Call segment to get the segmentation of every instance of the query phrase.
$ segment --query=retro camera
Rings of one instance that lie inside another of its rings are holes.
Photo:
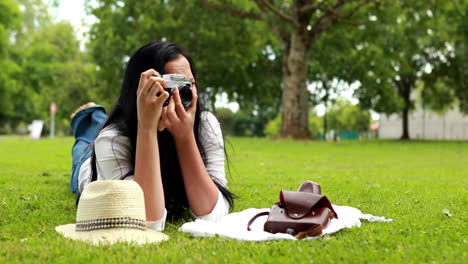
[[[192,84],[191,80],[187,79],[185,76],[177,74],[164,74],[162,77],[165,81],[168,87],[164,89],[169,93],[169,97],[163,104],[163,106],[167,106],[172,95],[173,89],[179,89],[179,93],[181,100],[182,104],[184,108],[188,108],[190,105],[192,101],[192,92],[189,88],[193,85]],[[162,76],[155,75],[153,76],[160,77]]]

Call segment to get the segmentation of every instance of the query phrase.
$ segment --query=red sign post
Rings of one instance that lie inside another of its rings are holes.
[[[50,112],[51,116],[50,121],[50,138],[54,138],[55,130],[55,116],[57,109],[56,105],[55,103],[51,103],[50,106]]]
[[[56,114],[56,109],[57,111],[56,104],[55,103],[51,103],[50,106],[50,113],[54,115]]]

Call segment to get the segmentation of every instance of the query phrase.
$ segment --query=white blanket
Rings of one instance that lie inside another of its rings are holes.
[[[247,241],[255,241],[278,240],[286,239],[287,240],[298,240],[291,235],[279,233],[274,234],[263,231],[263,226],[267,219],[267,216],[262,216],[257,218],[251,227],[252,231],[247,231],[247,224],[250,219],[258,213],[271,210],[267,208],[263,209],[250,208],[240,212],[229,214],[222,218],[218,222],[214,222],[198,219],[193,222],[187,222],[180,227],[179,231],[190,233],[196,237],[212,237],[216,235],[221,237]],[[332,205],[338,215],[339,219],[333,219],[323,231],[322,235],[331,234],[345,228],[350,228],[356,226],[360,228],[362,219],[372,222],[389,222],[393,221],[384,217],[379,217],[368,214],[364,214],[358,209],[347,206]],[[316,237],[308,237],[309,240],[316,239],[321,236]]]

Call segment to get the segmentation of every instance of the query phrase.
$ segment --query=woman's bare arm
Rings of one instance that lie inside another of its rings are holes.
[[[157,221],[164,217],[165,204],[164,193],[161,176],[159,152],[157,134],[157,130],[164,101],[169,97],[169,93],[165,92],[161,84],[164,84],[161,78],[151,77],[158,73],[152,69],[142,73],[137,93],[138,129],[137,136],[135,160],[135,171],[134,180],[140,185],[144,192],[145,206],[147,217],[147,221]],[[161,95],[157,96],[158,92]]]
[[[216,186],[207,171],[200,154],[193,133],[186,138],[176,141],[176,147],[184,181],[185,189],[192,212],[198,216],[202,216],[211,213],[218,199],[219,192]]]

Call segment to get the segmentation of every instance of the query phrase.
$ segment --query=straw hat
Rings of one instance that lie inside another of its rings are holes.
[[[109,180],[107,181],[96,181],[89,184],[84,190],[80,198],[77,211],[76,224],[70,224],[58,226],[54,229],[64,236],[71,239],[80,240],[96,245],[103,244],[112,244],[118,242],[132,242],[139,244],[153,243],[167,240],[168,236],[160,232],[146,228],[146,218],[143,192],[140,186],[136,182],[129,180]]]

